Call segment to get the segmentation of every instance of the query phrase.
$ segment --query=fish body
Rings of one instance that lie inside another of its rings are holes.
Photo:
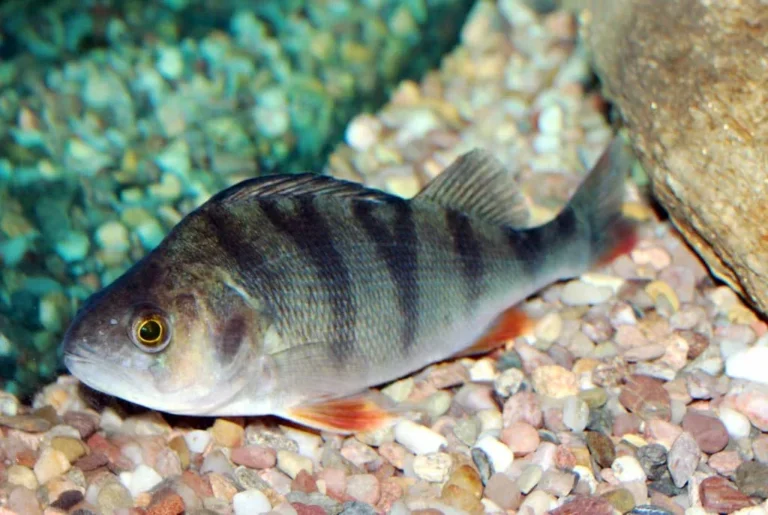
[[[621,215],[624,181],[631,161],[624,145],[617,137],[567,205],[550,223],[526,228],[526,204],[503,166],[483,150],[466,153],[410,200],[352,183],[318,175],[279,175],[247,180],[219,193],[183,219],[156,248],[113,283],[87,301],[64,336],[63,353],[68,369],[90,387],[154,409],[186,415],[258,415],[273,414],[325,429],[343,431],[369,427],[378,412],[368,403],[346,403],[344,399],[433,363],[471,350],[503,326],[506,310],[552,282],[578,275],[628,244],[632,230]]]

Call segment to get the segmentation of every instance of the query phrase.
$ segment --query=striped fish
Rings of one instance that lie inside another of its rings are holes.
[[[189,415],[257,415],[272,414],[324,430],[347,432],[376,428],[393,417],[393,412],[365,391],[438,361],[493,349],[518,334],[527,322],[513,306],[550,283],[575,276],[627,249],[634,243],[632,227],[621,215],[625,179],[632,157],[621,140],[616,137],[567,205],[550,223],[526,228],[528,214],[523,197],[500,162],[480,149],[461,156],[412,199],[405,199],[358,184],[315,174],[270,176],[246,180],[221,192],[184,218],[160,245],[109,286],[90,298],[77,315],[62,341],[65,364],[74,375],[93,388],[156,410]]]

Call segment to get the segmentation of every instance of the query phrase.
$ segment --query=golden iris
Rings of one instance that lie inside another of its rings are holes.
[[[138,341],[142,344],[151,347],[163,344],[166,331],[164,323],[159,317],[151,317],[139,322],[136,333]]]

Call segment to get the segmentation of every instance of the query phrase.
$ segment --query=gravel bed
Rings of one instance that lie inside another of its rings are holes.
[[[625,211],[640,223],[640,242],[631,253],[568,282],[551,285],[522,305],[536,321],[534,331],[487,356],[440,363],[381,388],[393,401],[418,407],[393,426],[377,432],[342,436],[312,432],[273,418],[198,419],[166,417],[85,394],[68,375],[45,388],[28,408],[6,393],[0,399],[0,514],[96,513],[153,514],[207,513],[356,514],[381,513],[457,514],[462,513],[695,515],[713,513],[767,514],[768,502],[768,326],[729,289],[717,283],[668,222],[649,206],[639,187],[633,187]],[[381,112],[357,116],[347,128],[346,141],[330,158],[328,171],[408,196],[461,152],[482,145],[518,171],[537,221],[551,217],[585,174],[578,162],[592,163],[612,136],[599,95],[584,92],[590,70],[575,42],[575,21],[562,11],[537,16],[519,0],[478,3],[464,28],[461,45],[420,83],[404,82]]]

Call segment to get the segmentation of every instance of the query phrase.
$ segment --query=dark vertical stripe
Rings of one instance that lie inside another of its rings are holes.
[[[235,277],[239,277],[245,281],[244,287],[249,294],[258,291],[273,291],[271,287],[276,283],[276,272],[270,268],[269,264],[257,247],[250,243],[254,239],[242,230],[250,225],[237,223],[237,219],[229,212],[214,206],[200,212],[205,216],[212,235],[220,248],[237,270],[227,270]]]
[[[572,207],[567,206],[555,219],[541,226],[525,229],[506,228],[507,240],[515,260],[520,264],[524,273],[531,277],[537,275],[547,265],[546,261],[556,255],[550,248],[564,242],[571,241],[578,227],[578,221]],[[570,256],[574,259],[578,259],[578,256]]]
[[[403,347],[407,351],[413,347],[417,336],[419,317],[419,286],[417,282],[418,260],[418,246],[416,226],[410,202],[399,199],[383,206],[369,202],[356,202],[353,207],[353,213],[358,223],[364,230],[368,237],[375,246],[377,255],[386,266],[396,291],[396,300],[402,320],[400,339]],[[394,215],[391,223],[387,223],[378,216],[382,209],[394,209]]]
[[[447,226],[452,238],[454,249],[461,261],[461,270],[466,285],[468,298],[471,303],[476,303],[483,291],[482,284],[484,272],[484,265],[481,247],[473,229],[469,217],[462,213],[454,210],[447,210],[446,215]]]
[[[265,200],[261,205],[263,212],[274,228],[291,239],[306,257],[312,262],[321,284],[325,287],[331,312],[331,332],[330,336],[331,350],[339,363],[343,363],[352,353],[354,341],[354,324],[357,314],[352,292],[352,284],[350,272],[344,259],[333,243],[332,231],[319,212],[310,196],[300,196],[290,200],[297,208],[295,213],[283,210],[278,201]]]

